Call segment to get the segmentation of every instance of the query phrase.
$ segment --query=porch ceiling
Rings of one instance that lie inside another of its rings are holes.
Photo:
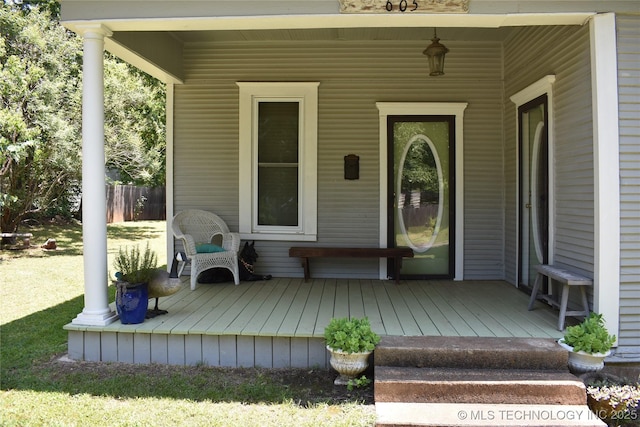
[[[479,14],[419,14],[415,15],[393,14],[303,14],[227,16],[177,17],[118,18],[112,17],[90,19],[62,19],[63,25],[78,34],[98,28],[112,33],[112,37],[106,37],[105,46],[110,52],[164,82],[182,83],[184,77],[181,62],[175,59],[181,57],[184,45],[191,42],[279,40],[424,40],[426,44],[432,37],[433,28],[438,28],[439,37],[444,40],[502,41],[512,27],[521,26],[564,25],[584,25],[594,12],[566,12],[554,13],[533,13]]]

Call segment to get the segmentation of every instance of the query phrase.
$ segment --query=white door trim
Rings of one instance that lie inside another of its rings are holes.
[[[519,135],[520,133],[518,111],[520,106],[543,95],[547,94],[547,125],[549,166],[548,173],[548,264],[554,264],[555,232],[555,180],[554,155],[555,151],[554,128],[553,85],[556,80],[556,75],[547,75],[510,97],[510,99],[515,105],[515,114],[514,118],[516,126],[516,151],[514,160],[516,165],[516,177],[520,177],[520,148]],[[521,198],[520,189],[521,183],[519,178],[517,178],[517,193],[515,210],[516,214],[515,236],[518,236],[521,225],[520,210]],[[516,280],[515,287],[519,286],[517,282],[520,275],[520,268],[519,263],[516,263]],[[516,238],[516,257],[520,257],[520,241]]]
[[[375,104],[379,111],[379,153],[380,157],[379,180],[380,195],[379,200],[379,211],[380,247],[387,247],[387,202],[388,194],[387,175],[388,171],[387,140],[387,117],[395,115],[455,115],[455,169],[456,179],[455,202],[456,206],[455,235],[455,263],[454,280],[464,280],[464,175],[463,170],[464,138],[463,124],[464,112],[469,103],[413,102],[379,102]],[[386,259],[380,259],[379,278],[383,280],[388,279]]]

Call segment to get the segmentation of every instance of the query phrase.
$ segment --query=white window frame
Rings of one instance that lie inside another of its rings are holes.
[[[318,90],[319,82],[268,82],[237,82],[239,89],[239,229],[242,239],[298,241],[317,241],[317,154]],[[257,108],[259,102],[289,102],[292,101],[300,102],[300,128],[298,170],[298,207],[298,226],[292,227],[257,225]]]

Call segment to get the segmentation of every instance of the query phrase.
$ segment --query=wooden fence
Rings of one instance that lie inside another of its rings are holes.
[[[144,220],[166,220],[166,196],[165,187],[142,187],[127,185],[120,185],[110,186],[108,185],[106,189],[107,193],[107,223],[127,221]]]

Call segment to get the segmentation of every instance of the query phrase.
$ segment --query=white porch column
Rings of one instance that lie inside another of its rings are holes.
[[[619,336],[620,251],[620,185],[619,162],[618,79],[615,14],[609,13],[595,15],[590,22],[593,122],[594,176],[594,311],[603,314],[609,332]]]
[[[100,25],[92,25],[84,28],[83,37],[83,75],[82,142],[82,214],[84,258],[84,309],[71,323],[78,325],[105,326],[117,319],[117,314],[109,309],[107,288],[108,284],[106,209],[104,128],[104,37],[111,34],[109,30]]]

